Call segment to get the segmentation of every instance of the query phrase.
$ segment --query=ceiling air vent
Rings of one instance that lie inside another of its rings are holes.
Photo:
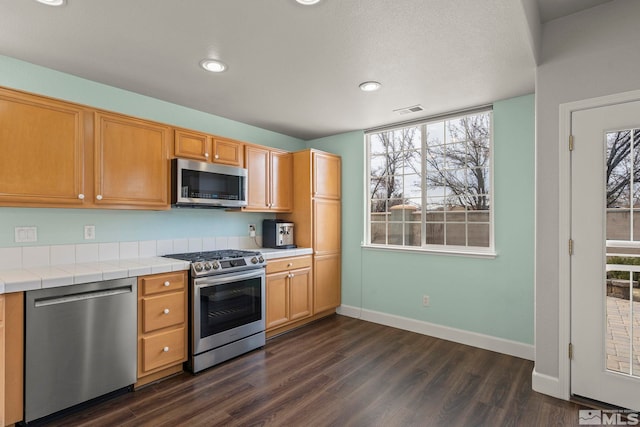
[[[420,105],[414,105],[416,106],[407,107],[399,109],[393,110],[396,114],[402,115],[414,113],[424,111],[424,107]]]

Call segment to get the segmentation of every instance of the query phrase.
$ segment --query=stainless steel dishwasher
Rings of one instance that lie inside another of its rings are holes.
[[[48,289],[43,289],[26,292],[25,391],[25,421],[29,422],[86,401],[123,388],[135,383],[137,362],[137,289],[135,277]]]

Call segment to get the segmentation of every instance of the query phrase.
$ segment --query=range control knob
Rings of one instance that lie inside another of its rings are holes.
[[[220,268],[220,263],[218,261],[214,261],[212,264],[213,269],[216,270]]]
[[[203,270],[203,266],[202,263],[198,262],[194,264],[194,268],[196,272],[201,272]]]
[[[257,264],[258,262],[258,258],[256,257],[252,257],[251,262],[253,264]]]
[[[205,262],[204,265],[204,269],[207,271],[211,270],[212,266],[213,265],[209,262]]]
[[[263,256],[261,254],[258,259],[260,263],[263,263],[265,261]]]

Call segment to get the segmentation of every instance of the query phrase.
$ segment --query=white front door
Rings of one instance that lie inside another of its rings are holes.
[[[573,347],[573,358],[571,362],[571,393],[633,410],[640,410],[640,289],[637,284],[640,279],[640,101],[636,101],[579,111],[572,113],[571,126],[575,147],[571,155],[571,235],[573,242],[573,254],[571,258],[571,340]]]

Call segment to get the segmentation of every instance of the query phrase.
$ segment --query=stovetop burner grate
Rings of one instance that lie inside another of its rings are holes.
[[[234,259],[255,256],[259,256],[260,252],[256,251],[240,250],[216,250],[214,251],[209,251],[186,253],[164,255],[165,257],[183,260],[191,262],[200,262],[218,260]]]

